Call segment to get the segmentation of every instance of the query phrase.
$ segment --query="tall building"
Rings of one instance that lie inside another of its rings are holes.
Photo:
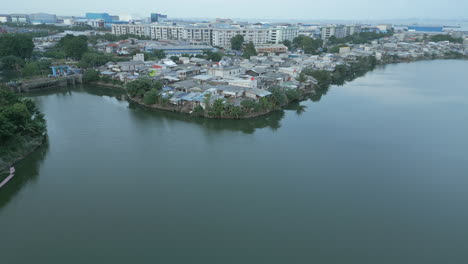
[[[112,22],[112,20],[111,16],[107,13],[86,13],[86,19],[91,20],[102,20],[106,23],[108,23]]]
[[[333,36],[337,38],[343,38],[352,35],[356,33],[360,33],[361,31],[361,27],[356,25],[329,25],[331,26],[326,26],[321,28],[321,36],[323,40],[327,40],[331,37]]]
[[[11,22],[11,16],[9,15],[0,14],[0,22],[2,23],[6,23]]]
[[[162,20],[167,19],[167,15],[165,15],[157,13],[151,13],[150,18],[151,23],[162,22]]]
[[[443,26],[423,26],[417,25],[419,26],[410,26],[408,27],[408,31],[417,32],[426,32],[430,33],[433,32],[442,33],[444,30]]]
[[[231,26],[225,27],[193,26],[183,26],[160,24],[134,24],[124,25],[115,23],[112,27],[112,33],[116,35],[134,34],[143,36],[147,36],[152,39],[163,40],[187,40],[194,41],[205,44],[227,48],[231,47],[231,38],[238,35],[243,35],[245,42],[253,42],[255,45],[271,43],[271,42],[278,43],[287,39],[292,41],[298,34],[298,29],[285,27],[283,28],[277,28],[257,27],[253,28],[247,27],[235,27]]]
[[[279,27],[270,29],[269,31],[270,37],[269,35],[270,42],[277,44],[281,43],[286,40],[292,41],[295,38],[299,35],[299,28],[295,27],[283,26],[284,27]]]
[[[29,16],[32,24],[52,24],[57,23],[57,16],[53,14],[39,13],[35,14],[32,14]]]
[[[11,14],[11,22],[13,23],[30,24],[30,20],[29,15],[25,14]]]

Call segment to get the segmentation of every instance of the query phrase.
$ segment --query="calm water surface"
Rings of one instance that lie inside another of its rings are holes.
[[[52,92],[33,97],[48,119],[49,143],[17,166],[17,176],[0,193],[0,263],[336,263],[468,263],[468,61],[431,61],[387,66],[341,87],[334,87],[318,102],[307,101],[264,118],[239,121],[226,121],[195,119],[169,113],[149,112],[128,104],[118,93],[93,87]]]

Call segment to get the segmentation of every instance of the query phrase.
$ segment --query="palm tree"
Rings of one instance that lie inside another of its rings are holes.
[[[306,82],[308,79],[304,72],[301,72],[297,78],[296,76],[296,80],[300,83],[300,86],[302,86],[302,84]]]

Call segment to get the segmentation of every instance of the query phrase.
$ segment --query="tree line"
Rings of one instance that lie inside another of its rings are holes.
[[[42,113],[38,109],[35,103],[31,99],[20,97],[12,92],[8,91],[4,88],[0,87],[0,146],[7,145],[8,142],[22,137],[35,137],[43,135],[46,131],[46,122]]]

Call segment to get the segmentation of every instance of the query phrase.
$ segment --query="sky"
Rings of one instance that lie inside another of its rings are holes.
[[[270,19],[327,20],[368,20],[391,19],[419,18],[446,19],[468,19],[468,0],[337,0],[238,0],[232,1],[210,0],[167,0],[163,1],[149,0],[88,0],[72,1],[44,0],[2,0],[0,7],[0,13],[51,13],[59,15],[67,15],[82,16],[87,12],[106,12],[115,15],[138,15],[145,18],[152,12],[166,14],[173,18],[215,18]]]

